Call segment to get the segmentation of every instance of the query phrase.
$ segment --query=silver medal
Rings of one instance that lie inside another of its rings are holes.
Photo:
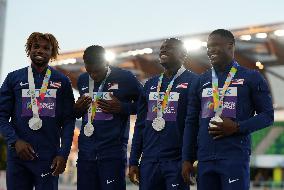
[[[215,115],[214,117],[210,119],[209,126],[212,127],[218,127],[210,122],[212,121],[219,122],[223,122],[223,120],[219,117],[221,116]]]
[[[33,130],[39,130],[42,126],[42,120],[38,117],[32,117],[29,121],[29,127]]]
[[[164,129],[165,127],[165,121],[162,117],[158,117],[154,119],[152,123],[152,127],[157,131],[160,131]]]
[[[93,134],[94,130],[94,126],[90,123],[87,123],[84,127],[84,134],[88,137],[89,137]]]

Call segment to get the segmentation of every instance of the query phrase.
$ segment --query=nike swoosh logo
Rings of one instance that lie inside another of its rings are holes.
[[[208,82],[204,84],[203,83],[202,87],[206,85],[211,83],[212,82]]]
[[[149,89],[153,90],[157,88],[155,86],[150,86],[152,87]]]
[[[20,82],[20,86],[24,86],[29,84],[27,83]]]
[[[84,90],[88,89],[88,87],[83,87],[80,89]]]
[[[109,184],[115,181],[116,180],[107,180],[107,184]]]
[[[50,172],[49,172],[45,174],[42,173],[41,176],[42,178],[50,174]]]
[[[238,181],[240,179],[232,179],[234,180],[229,179],[229,183],[232,183]]]
[[[172,188],[173,187],[179,186],[179,184],[172,184]]]

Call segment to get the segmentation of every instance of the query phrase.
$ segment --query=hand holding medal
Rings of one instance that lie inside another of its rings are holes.
[[[97,93],[94,99],[94,103],[93,101],[88,109],[88,121],[86,125],[84,127],[84,134],[88,137],[90,137],[94,132],[94,127],[92,123],[95,117],[97,110],[98,104],[97,106],[97,101],[98,101],[103,90],[103,88],[109,75],[110,75],[111,71],[110,67],[108,67],[108,70],[106,75],[104,79],[100,85]],[[93,99],[94,94],[93,89],[94,91],[94,81],[89,75],[89,96]]]
[[[224,98],[227,90],[231,82],[237,71],[238,64],[235,61],[232,67],[229,72],[223,87],[219,96],[218,79],[215,71],[213,67],[212,70],[212,90],[215,116],[210,119],[209,126],[209,134],[211,134],[215,140],[232,134],[236,132],[238,129],[235,122],[234,123],[231,119],[225,118],[221,118],[220,116],[222,115]]]

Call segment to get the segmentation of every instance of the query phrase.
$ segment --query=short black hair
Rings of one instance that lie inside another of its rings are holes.
[[[211,32],[209,36],[215,35],[219,35],[228,39],[232,41],[234,45],[235,43],[235,38],[231,31],[224,29],[216,29],[218,30],[213,30],[215,31]]]
[[[171,42],[178,46],[178,47],[181,51],[186,52],[186,47],[185,49],[184,43],[181,39],[177,38],[172,38],[174,37],[166,39],[163,43],[167,42]]]
[[[103,60],[105,56],[105,49],[101,46],[97,45],[94,45],[87,47],[84,52],[83,57],[84,62],[88,64],[89,63],[97,63],[99,61]]]

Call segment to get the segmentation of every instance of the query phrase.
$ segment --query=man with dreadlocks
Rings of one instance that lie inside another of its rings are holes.
[[[55,59],[58,54],[58,43],[55,37],[51,34],[46,34],[35,32],[29,36],[26,45],[26,52],[31,60],[31,64],[27,67],[14,71],[8,74],[0,90],[0,131],[5,138],[8,145],[7,172],[7,188],[10,190],[31,190],[35,187],[36,190],[58,190],[58,175],[65,171],[66,163],[70,151],[75,123],[73,112],[74,99],[71,84],[68,78],[59,72],[48,66],[50,59]]]
[[[81,96],[74,106],[77,117],[83,117],[82,126],[78,144],[79,149],[78,160],[78,179],[77,186],[78,190],[126,190],[125,174],[127,146],[129,134],[129,115],[136,114],[137,108],[137,101],[142,90],[141,85],[132,73],[109,65],[105,58],[105,49],[97,44],[86,48],[83,55],[85,66],[87,72],[79,76],[78,83],[78,88]]]
[[[197,188],[201,190],[248,190],[250,185],[249,162],[251,149],[250,140],[250,134],[253,132],[269,126],[273,123],[274,114],[271,97],[267,83],[261,74],[257,71],[248,69],[239,65],[234,57],[235,41],[233,34],[229,31],[224,29],[218,29],[209,34],[207,45],[207,54],[212,67],[200,76],[200,80],[194,84],[192,90],[189,94],[188,109],[184,135],[183,156],[183,176],[186,182],[189,180],[189,174],[192,169],[192,158],[194,155],[194,148],[197,142],[198,172],[198,180]]]
[[[159,59],[160,57],[160,64],[164,67],[165,71],[160,76],[156,76],[148,80],[144,86],[144,91],[139,101],[139,105],[132,144],[129,165],[130,163],[129,174],[130,180],[134,183],[139,184],[140,190],[188,190],[190,187],[183,182],[181,174],[181,162],[182,142],[186,109],[188,88],[191,88],[192,81],[196,80],[197,76],[184,68],[183,64],[186,57],[186,51],[184,47],[183,42],[175,38],[170,38],[165,41],[160,48]],[[142,154],[141,162],[139,161]]]

